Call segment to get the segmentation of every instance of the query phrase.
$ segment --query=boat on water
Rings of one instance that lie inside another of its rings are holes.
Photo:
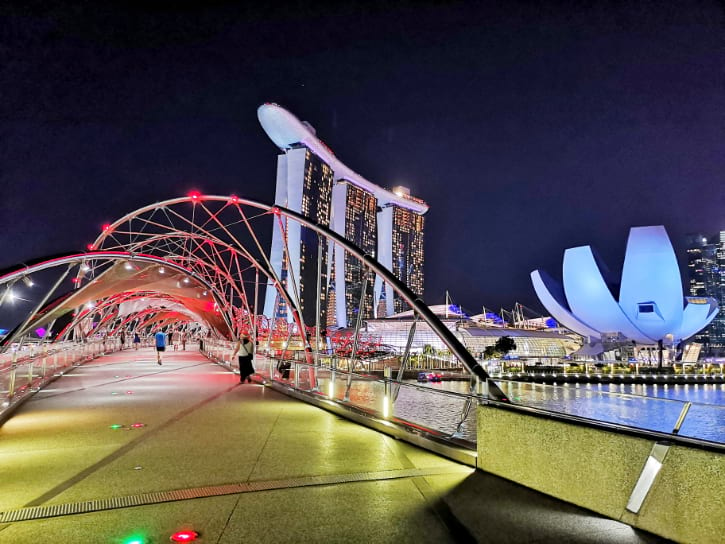
[[[417,377],[417,381],[424,383],[430,382],[437,383],[442,381],[442,375],[439,373],[433,373],[419,372]]]

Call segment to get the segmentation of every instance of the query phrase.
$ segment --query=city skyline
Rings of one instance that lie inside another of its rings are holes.
[[[387,186],[403,185],[432,205],[426,220],[425,302],[440,303],[449,289],[454,301],[469,309],[511,307],[516,300],[541,311],[527,277],[533,268],[557,269],[555,255],[577,244],[592,243],[615,268],[623,253],[623,241],[630,226],[664,223],[669,232],[683,273],[687,267],[686,234],[724,231],[722,181],[725,102],[720,83],[722,10],[717,4],[700,4],[698,9],[654,6],[580,9],[482,6],[463,2],[448,6],[321,9],[307,13],[265,11],[264,6],[245,11],[229,6],[184,11],[109,8],[109,18],[84,8],[68,12],[7,4],[2,9],[13,31],[3,38],[9,55],[0,75],[8,94],[4,103],[0,210],[1,268],[30,258],[83,247],[97,235],[103,224],[141,205],[198,190],[214,194],[240,194],[268,202],[274,201],[274,167],[268,158],[273,147],[256,122],[255,108],[264,101],[277,101],[312,123],[348,165]],[[304,38],[313,34],[321,38],[315,44]]]
[[[709,348],[721,353],[725,348],[725,230],[718,233],[705,234],[701,233],[691,235],[688,239],[688,269],[689,291],[690,296],[712,297],[718,300],[720,311],[711,324],[692,339],[703,344],[707,353]]]

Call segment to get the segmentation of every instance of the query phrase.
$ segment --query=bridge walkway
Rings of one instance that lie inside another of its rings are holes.
[[[659,542],[655,538],[623,525],[450,461],[285,396],[259,384],[238,384],[238,377],[211,363],[196,350],[166,352],[162,366],[157,366],[153,350],[145,348],[105,355],[64,375],[27,401],[0,429],[0,542],[20,544],[42,541],[93,543],[168,542],[170,534],[183,529],[198,531],[202,543],[275,542]]]

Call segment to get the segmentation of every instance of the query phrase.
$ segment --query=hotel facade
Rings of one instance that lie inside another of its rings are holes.
[[[375,185],[344,165],[316,135],[313,128],[277,104],[264,104],[258,110],[258,118],[266,133],[283,153],[278,156],[275,203],[300,213],[327,227],[356,245],[366,254],[373,256],[417,295],[422,297],[424,286],[424,215],[429,208],[423,200],[411,196],[408,188],[398,187],[391,191]],[[317,285],[320,281],[320,322],[321,326],[344,327],[352,326],[360,313],[363,319],[382,318],[407,309],[407,305],[378,277],[371,275],[365,278],[361,262],[331,242],[320,243],[314,232],[294,221],[274,226],[270,261],[274,270],[300,308],[306,325],[314,325],[317,308]],[[292,318],[273,286],[268,285],[265,298],[264,314],[271,318]]]

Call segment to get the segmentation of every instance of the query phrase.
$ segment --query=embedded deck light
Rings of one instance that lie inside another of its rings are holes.
[[[195,540],[200,536],[197,532],[189,530],[179,531],[175,533],[170,536],[170,540],[173,542],[190,542]]]

